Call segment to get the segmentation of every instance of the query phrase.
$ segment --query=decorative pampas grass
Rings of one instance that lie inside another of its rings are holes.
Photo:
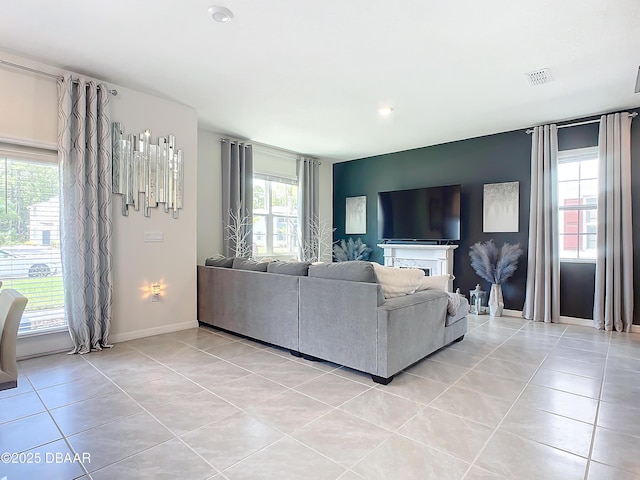
[[[479,242],[473,245],[470,249],[471,266],[480,277],[493,284],[501,284],[511,276],[513,275],[518,265],[518,259],[523,252],[519,243],[513,245],[505,242],[501,248],[496,247],[492,239],[487,242],[483,243]]]

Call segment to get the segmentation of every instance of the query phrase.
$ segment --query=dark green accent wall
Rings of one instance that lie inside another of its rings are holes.
[[[377,192],[384,191],[457,184],[461,184],[461,239],[455,252],[454,265],[454,286],[466,294],[478,283],[488,292],[490,285],[476,275],[470,265],[468,254],[470,246],[476,242],[492,239],[498,244],[519,242],[524,252],[516,272],[503,287],[505,308],[519,310],[523,308],[525,292],[529,210],[531,137],[521,130],[497,134],[335,164],[333,170],[333,196],[334,240],[345,239],[345,198],[356,196],[367,195],[367,233],[359,236],[373,250],[372,261],[383,262],[382,249],[376,246],[381,241],[377,236]],[[511,182],[518,181],[520,185],[519,233],[482,233],[483,187],[485,183]],[[563,263],[561,267],[561,315],[591,319],[592,314],[595,266],[591,264]],[[563,150],[598,145],[598,124],[560,129],[558,136],[559,149]],[[632,126],[632,158],[638,159],[632,166],[632,185],[634,196],[634,240],[640,237],[640,167],[635,167],[640,161],[640,119],[636,118]],[[640,254],[634,258],[634,281],[637,286],[635,303],[640,306]]]

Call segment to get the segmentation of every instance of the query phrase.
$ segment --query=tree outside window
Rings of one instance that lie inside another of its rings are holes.
[[[253,214],[254,218],[253,233],[254,255],[259,257],[270,256],[279,256],[288,258],[295,257],[297,253],[297,184],[295,180],[264,175],[255,173],[253,187]]]

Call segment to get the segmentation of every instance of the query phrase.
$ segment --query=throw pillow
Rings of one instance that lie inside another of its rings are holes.
[[[233,261],[233,269],[254,271],[266,272],[269,262],[258,262],[239,257],[235,257]]]
[[[447,291],[448,285],[449,280],[455,278],[451,275],[447,274],[443,275],[426,276],[419,281],[416,291],[420,291],[424,290],[433,289]]]
[[[342,262],[314,264],[310,266],[308,274],[311,277],[316,277],[328,279],[353,281],[369,283],[376,283],[376,277],[370,262],[360,261],[350,261],[346,262]]]
[[[424,271],[420,269],[410,268],[400,268],[383,266],[376,263],[372,262],[377,280],[381,287],[386,299],[407,295],[415,292],[420,279],[425,275]]]
[[[221,255],[218,255],[207,258],[205,261],[205,266],[213,266],[218,267],[231,268],[233,264],[234,257],[225,257]]]
[[[276,261],[268,264],[267,268],[267,272],[272,273],[288,275],[303,276],[307,276],[310,264],[309,262],[292,262]]]

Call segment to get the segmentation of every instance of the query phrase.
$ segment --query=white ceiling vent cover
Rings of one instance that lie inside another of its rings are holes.
[[[549,68],[545,68],[531,72],[525,74],[529,82],[532,86],[536,86],[546,84],[551,82],[552,80]]]

